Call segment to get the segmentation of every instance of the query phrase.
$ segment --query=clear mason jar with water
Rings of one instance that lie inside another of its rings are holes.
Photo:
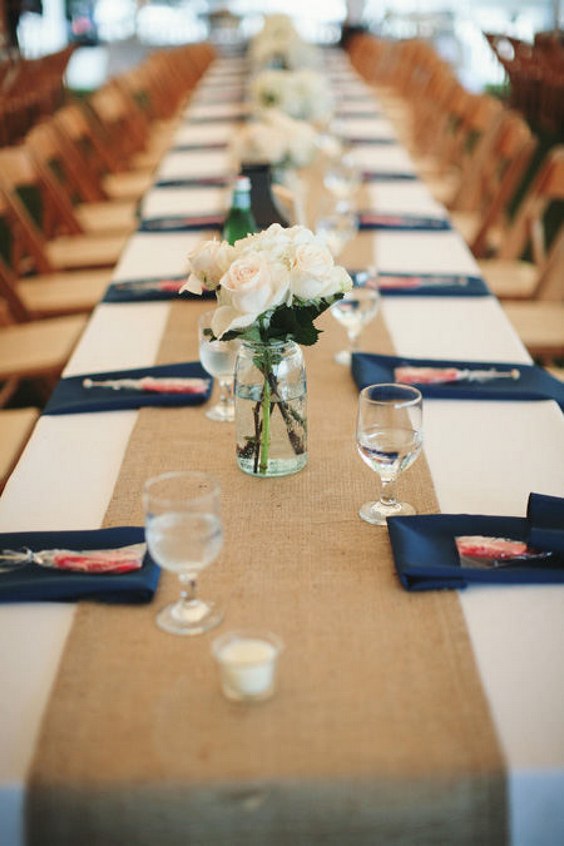
[[[237,355],[234,383],[235,406],[236,451],[238,465],[246,473],[260,477],[281,476],[296,473],[307,464],[307,393],[305,367],[301,348],[294,341],[284,342],[254,343],[243,341]]]

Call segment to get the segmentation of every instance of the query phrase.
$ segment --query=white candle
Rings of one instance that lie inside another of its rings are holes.
[[[277,659],[282,647],[281,641],[273,635],[267,635],[235,632],[226,634],[214,641],[212,648],[220,669],[220,675],[223,692],[228,698],[238,700],[261,700],[270,697],[274,691],[275,675]]]

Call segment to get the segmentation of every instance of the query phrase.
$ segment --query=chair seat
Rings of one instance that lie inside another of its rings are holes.
[[[478,233],[482,224],[482,216],[479,212],[463,211],[451,211],[450,218],[454,226],[462,236],[468,245],[472,244]],[[503,240],[503,234],[500,227],[490,226],[487,235],[488,246],[497,252]]]
[[[501,299],[527,299],[534,296],[538,282],[538,268],[528,262],[516,260],[492,259],[485,259],[478,262],[482,274],[493,293]]]
[[[516,302],[504,303],[503,308],[508,318],[530,353],[542,357],[559,357],[564,355],[564,304],[552,302]]]
[[[36,276],[20,280],[16,286],[17,292],[32,317],[38,317],[90,312],[102,298],[111,280],[111,269],[83,271],[77,273],[58,273]]]
[[[99,202],[85,203],[75,207],[75,214],[84,230],[89,234],[122,233],[131,234],[137,226],[136,213],[136,203],[132,201],[109,201],[107,202]]]
[[[54,318],[6,327],[0,330],[0,380],[12,377],[23,378],[57,374],[63,369],[79,338],[86,325],[88,317],[80,315]]]
[[[139,200],[143,195],[152,185],[154,180],[154,176],[151,169],[146,171],[127,171],[119,173],[107,174],[103,180],[103,186],[108,196],[113,199],[128,200]]]
[[[113,235],[95,237],[79,235],[62,237],[55,239],[47,244],[46,250],[49,260],[56,269],[72,268],[107,267],[114,267],[121,254],[128,236],[125,234],[115,236]]]
[[[16,464],[28,440],[39,414],[39,409],[29,407],[28,408],[4,409],[0,412],[0,489],[3,487],[9,475]]]
[[[443,174],[420,173],[426,186],[436,201],[448,207],[452,202],[457,192],[460,182],[460,176],[458,172],[454,171],[448,171]]]

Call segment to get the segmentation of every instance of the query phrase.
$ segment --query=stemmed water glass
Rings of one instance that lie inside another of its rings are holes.
[[[320,213],[315,222],[315,231],[317,236],[327,247],[335,259],[341,254],[345,247],[355,236],[358,230],[358,218],[355,212],[348,209],[339,210],[338,206],[331,209],[325,212]]]
[[[161,567],[177,574],[181,584],[180,598],[157,613],[156,624],[165,631],[173,634],[192,635],[203,633],[221,622],[224,614],[213,603],[197,597],[197,577],[200,571],[211,564],[219,554],[223,544],[223,531],[220,507],[220,487],[209,474],[193,471],[177,471],[163,474],[148,480],[143,488],[143,499],[147,547],[152,558]]]
[[[209,310],[200,316],[198,323],[199,349],[200,362],[206,371],[218,380],[220,392],[218,403],[206,412],[206,416],[214,421],[225,422],[232,422],[234,418],[234,405],[233,388],[234,368],[239,344],[239,340],[222,341],[213,339],[211,327],[211,320],[215,310]]]
[[[359,511],[360,517],[371,524],[384,526],[389,516],[415,514],[415,509],[409,504],[396,499],[396,482],[399,475],[412,465],[420,453],[423,439],[422,426],[422,394],[415,388],[398,384],[375,384],[364,388],[359,395],[356,441],[359,454],[368,466],[379,474],[382,488],[379,501],[364,502]]]
[[[335,353],[335,361],[339,364],[350,365],[352,354],[357,351],[360,337],[364,328],[376,315],[380,301],[380,295],[377,288],[361,285],[356,285],[341,298],[331,306],[331,315],[346,329],[349,341],[349,349]]]
[[[336,209],[340,212],[344,212],[354,210],[356,206],[356,196],[362,183],[362,175],[355,161],[353,153],[349,151],[331,160],[325,170],[323,179],[325,187],[337,201]]]

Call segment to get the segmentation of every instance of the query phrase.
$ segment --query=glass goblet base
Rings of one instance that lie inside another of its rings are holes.
[[[334,355],[335,362],[341,365],[346,366],[350,366],[352,357],[350,350],[341,350]]]
[[[358,513],[361,518],[372,525],[386,526],[388,517],[399,516],[410,516],[417,513],[415,508],[408,503],[404,502],[396,502],[392,504],[387,504],[379,500],[365,503],[361,506]]]
[[[217,404],[211,408],[206,413],[206,417],[217,422],[233,422],[235,418],[234,404],[232,403],[225,405],[221,404]]]
[[[166,606],[157,614],[156,621],[158,627],[168,633],[179,635],[196,635],[201,634],[219,625],[223,619],[223,611],[217,608],[213,602],[206,602],[200,599],[187,600],[181,599]]]

